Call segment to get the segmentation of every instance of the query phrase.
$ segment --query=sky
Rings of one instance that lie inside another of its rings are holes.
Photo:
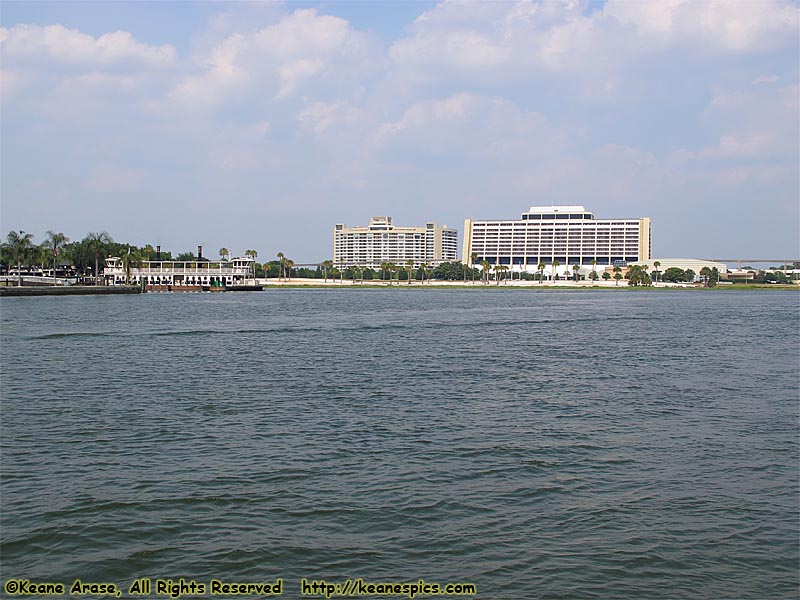
[[[464,219],[516,219],[532,205],[582,204],[598,218],[651,218],[653,257],[800,259],[800,3],[777,0],[542,1],[494,2],[3,2],[0,6],[0,231],[25,230],[41,243],[47,230],[60,231],[77,241],[89,232],[106,231],[119,242],[158,245],[177,254],[202,244],[208,257],[224,246],[236,255],[253,248],[264,261],[282,252],[299,264],[331,258],[333,224],[366,225],[372,215],[391,215],[396,225],[444,224],[463,232]]]

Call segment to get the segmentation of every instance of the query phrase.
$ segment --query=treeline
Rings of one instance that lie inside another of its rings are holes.
[[[31,271],[52,269],[78,276],[93,276],[100,270],[106,258],[112,256],[121,257],[132,264],[155,260],[172,261],[197,261],[197,256],[191,252],[184,252],[174,256],[170,251],[159,251],[150,244],[140,247],[129,243],[117,242],[106,232],[90,232],[80,241],[71,241],[64,233],[48,231],[43,242],[37,243],[33,234],[22,231],[10,231],[0,246],[0,268],[7,272],[12,269]]]
[[[282,278],[292,277],[342,281],[388,281],[392,282],[427,281],[432,279],[449,281],[479,279],[481,275],[480,270],[463,265],[459,262],[443,263],[434,267],[425,264],[415,265],[411,260],[402,265],[385,262],[377,269],[355,265],[336,265],[330,260],[323,261],[317,268],[295,267],[293,261],[279,254],[278,260],[266,262],[256,266],[257,277]]]

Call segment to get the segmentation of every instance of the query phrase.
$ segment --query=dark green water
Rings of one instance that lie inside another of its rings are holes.
[[[402,290],[281,290],[247,294],[153,294],[115,297],[7,298],[0,301],[0,501],[2,579],[114,581],[125,589],[137,577],[285,581],[284,598],[299,598],[299,578],[335,580],[475,582],[479,598],[796,598],[798,594],[798,372],[800,352],[798,296],[795,292]]]

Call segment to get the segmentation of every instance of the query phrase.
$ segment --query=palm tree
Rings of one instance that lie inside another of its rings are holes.
[[[380,263],[381,275],[381,280],[385,280],[386,276],[386,272],[388,272],[390,263],[388,261],[384,261]]]
[[[540,285],[542,284],[543,280],[543,273],[546,266],[546,264],[542,261],[540,261],[537,266],[537,269],[539,273],[539,279]]]
[[[52,254],[53,260],[53,283],[55,286],[56,278],[56,263],[59,250],[70,240],[62,233],[56,233],[50,230],[46,232],[47,238],[45,242],[45,245]]]
[[[353,273],[353,282],[355,283],[356,279],[360,280],[358,281],[363,281],[361,279],[363,271],[361,267],[357,265],[353,265],[352,269]]]
[[[655,269],[656,275],[656,282],[658,282],[660,273],[659,273],[658,269],[661,265],[660,261],[654,261],[653,265]]]
[[[282,280],[284,272],[284,260],[285,256],[283,252],[279,252],[277,253],[277,257],[279,260],[279,281]]]
[[[327,283],[327,273],[329,269],[333,266],[333,262],[330,260],[326,260],[322,262],[322,266],[324,274],[325,279],[325,283]]]
[[[495,267],[495,271],[496,275],[497,285],[499,285],[500,280],[499,276],[502,272],[504,274],[509,270],[509,266],[505,265],[498,265],[496,266]],[[504,284],[505,282],[505,277],[504,279]]]
[[[252,258],[254,262],[252,267],[253,271],[253,279],[255,285],[255,259],[256,259],[258,255],[257,251],[252,249],[249,249],[245,251],[245,256]]]
[[[230,254],[229,250],[227,248],[223,247],[224,248],[220,248],[219,253],[221,260],[226,261],[228,258]]]
[[[471,262],[470,267],[472,271],[472,282],[474,286],[475,280],[475,269],[474,265],[476,264],[478,256],[477,253],[472,253],[471,256]]]
[[[17,264],[18,282],[18,286],[22,286],[21,264],[23,259],[26,258],[32,247],[32,243],[33,235],[20,230],[19,232],[11,231],[7,236],[7,246],[11,257]]]
[[[551,281],[555,281],[557,267],[561,265],[560,261],[554,259],[551,264],[552,266],[553,271],[551,275]]]
[[[614,273],[615,284],[617,287],[619,282],[623,277],[620,270],[622,270],[620,266],[616,265],[612,269]]]
[[[594,277],[593,275],[592,280],[593,282],[597,280],[597,276],[596,269],[597,261],[596,259],[592,259],[591,262],[593,269]]]
[[[578,278],[578,273],[580,268],[579,265],[575,264],[572,268],[574,274],[573,275],[574,281],[577,282]]]
[[[335,281],[336,276],[340,276],[340,270],[334,267],[335,268],[332,268],[330,272],[333,280]]]
[[[424,261],[422,261],[419,266],[419,270],[421,274],[421,284],[423,284],[424,285],[428,271],[429,265]]]
[[[484,259],[480,263],[482,270],[482,280],[484,284],[488,283],[488,274],[491,269],[491,265],[488,261]]]
[[[405,264],[407,273],[408,275],[408,284],[411,285],[413,266],[414,268],[414,262],[412,259],[408,259]]]
[[[95,285],[98,285],[98,264],[100,255],[105,253],[107,245],[112,243],[113,241],[109,234],[103,231],[104,232],[90,232],[84,240],[88,247],[90,252],[94,257],[94,273]]]
[[[289,259],[285,259],[286,273],[288,282],[291,278],[291,272],[292,268],[295,264],[293,260]]]
[[[126,274],[126,283],[130,284],[132,268],[139,267],[143,261],[141,252],[138,250],[133,250],[132,252],[129,246],[128,253],[122,257]]]

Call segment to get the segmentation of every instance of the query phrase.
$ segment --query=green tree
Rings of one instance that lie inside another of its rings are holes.
[[[414,262],[412,259],[408,259],[405,264],[405,268],[407,272],[408,276],[408,284],[411,285],[413,266],[414,268]]]
[[[48,250],[44,243],[41,245],[33,245],[30,252],[28,255],[28,265],[31,271],[41,271],[43,276],[44,267],[50,257]]]
[[[609,272],[608,271],[604,271],[602,275],[602,278],[606,281],[610,280],[611,278],[611,276]]]
[[[573,274],[573,279],[576,283],[578,280],[578,273],[580,268],[578,264],[576,264],[572,266]]]
[[[284,275],[285,256],[284,253],[279,251],[277,254],[277,257],[279,261],[279,274],[278,278],[280,282],[283,279]]]
[[[27,257],[33,247],[32,240],[34,236],[21,230],[17,232],[13,231],[9,232],[6,239],[6,243],[11,260],[17,264],[18,286],[22,286],[21,264]]]
[[[658,282],[660,278],[660,274],[659,270],[658,270],[661,265],[660,261],[654,261],[653,265],[655,269],[656,277],[656,282]]]
[[[328,270],[332,268],[333,264],[334,263],[330,260],[326,260],[322,262],[322,267],[324,274],[325,282],[327,283]]]
[[[56,278],[57,257],[62,248],[70,241],[63,233],[59,233],[48,230],[45,245],[48,251],[52,255],[53,265],[53,283],[55,286]]]
[[[422,284],[425,285],[425,277],[430,269],[430,265],[426,262],[423,260],[419,265],[419,269],[422,274]]]
[[[555,281],[556,277],[557,267],[561,265],[560,261],[554,259],[551,264],[552,266],[552,270],[551,281]]]
[[[628,268],[628,286],[651,286],[651,278],[645,267],[638,265],[633,265]]]
[[[590,272],[589,276],[593,283],[598,279],[598,275],[596,271],[594,270]]]
[[[677,267],[668,267],[661,275],[661,280],[671,282],[682,282],[687,280],[685,271]]]
[[[478,256],[477,253],[472,253],[471,256],[471,262],[470,266],[472,270],[472,282],[474,286],[475,280],[475,269],[474,265],[477,264],[477,260]]]
[[[696,274],[692,269],[686,269],[684,272],[686,279],[687,282],[692,282],[695,280]]]
[[[616,282],[615,286],[616,285],[618,286],[619,282],[623,277],[621,273],[621,267],[617,265],[616,264],[613,268],[614,276],[613,276]]]
[[[480,264],[482,271],[482,281],[484,284],[488,283],[488,276],[491,269],[491,264],[485,259],[480,262]]]
[[[131,275],[132,269],[140,267],[143,261],[142,253],[136,249],[131,249],[129,246],[128,252],[123,254],[122,258],[126,276],[126,284],[130,284],[131,280]]]
[[[546,264],[542,261],[540,261],[537,266],[537,269],[539,273],[539,282],[541,285],[543,281],[544,269],[546,268]]]
[[[258,255],[257,251],[252,249],[249,249],[245,251],[245,256],[253,259],[253,262],[252,267],[254,283],[255,283],[256,272],[255,269],[255,259],[256,259]]]
[[[100,232],[90,232],[84,240],[90,253],[94,258],[94,269],[93,274],[96,286],[99,282],[98,264],[101,257],[104,259],[107,254],[107,246],[113,242],[111,237],[106,231]]]
[[[230,254],[229,250],[224,247],[219,249],[219,255],[222,261],[227,261]]]
[[[592,259],[591,262],[592,267],[592,271],[594,274],[594,276],[590,276],[590,277],[594,283],[598,278],[596,271],[597,261],[596,259]]]
[[[510,268],[506,265],[496,265],[494,268],[495,272],[496,284],[499,285],[501,279],[501,275],[504,275]],[[502,279],[505,281],[505,278]]]
[[[706,287],[713,287],[716,285],[718,278],[718,272],[716,267],[712,268],[705,266],[700,270],[701,279]]]
[[[286,281],[290,280],[292,276],[292,269],[294,266],[294,261],[290,259],[286,258],[284,260]]]

